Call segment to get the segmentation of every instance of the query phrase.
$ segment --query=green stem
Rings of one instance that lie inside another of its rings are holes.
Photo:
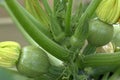
[[[79,56],[79,58],[80,60],[79,59],[80,63],[79,61],[80,66],[85,67],[96,67],[109,66],[120,66],[120,52],[115,52],[117,53],[102,53],[92,54],[84,56]]]
[[[21,11],[22,11],[25,16],[27,16],[27,17],[30,21],[30,22],[34,24],[36,28],[37,28],[47,36],[50,38],[52,37],[52,36],[47,28],[44,26],[37,20],[30,14],[23,8],[20,4],[16,3],[17,4],[16,7],[19,7]],[[23,21],[24,21],[24,20],[23,19]]]
[[[10,15],[12,19],[15,23],[17,26],[17,27],[25,37],[28,41],[30,44],[35,44],[35,43],[28,33],[26,32],[25,31],[22,27],[22,26],[18,21],[17,19],[11,11],[9,7],[8,8],[7,4],[4,3],[4,7],[8,12]]]
[[[31,37],[28,33],[26,33],[24,29],[23,30],[22,26],[18,21],[9,8],[5,3],[4,5],[5,9],[7,10],[13,20],[17,26],[17,27],[25,37],[31,45],[33,45],[37,46],[41,48]],[[55,57],[50,54],[46,52],[47,53],[51,64],[55,66],[59,66],[63,65],[61,61]],[[24,12],[24,11],[23,10],[23,12]]]
[[[21,32],[25,37],[31,45],[33,45],[37,46],[41,48],[31,37],[28,33],[24,32],[26,31],[22,28],[22,26],[18,21],[9,8],[5,3],[4,6],[4,7],[8,12],[13,20],[17,26],[16,26]],[[60,66],[63,65],[62,62],[50,54],[46,52],[47,53],[51,64],[56,66]]]
[[[77,9],[73,14],[74,14],[72,17],[72,24],[73,22],[72,26],[74,26],[74,30],[77,26],[77,25],[79,18],[77,17],[81,17],[81,16],[83,12],[83,5],[81,0],[79,6]]]
[[[48,15],[46,13],[42,8],[40,4],[39,0],[25,0],[26,9],[37,19],[46,27],[49,28],[48,24],[50,24],[50,23],[48,19]]]
[[[52,27],[50,27],[54,38],[57,42],[61,42],[65,37],[65,34],[62,30],[60,26],[57,21],[57,20],[54,16],[50,16],[51,26]]]
[[[71,18],[72,6],[73,0],[68,0],[67,11],[66,10],[65,23],[65,29],[66,35],[70,36],[71,32]]]
[[[106,72],[102,78],[102,80],[108,80],[108,79],[110,72],[107,73]]]
[[[86,10],[80,18],[78,24],[78,26],[75,31],[74,35],[79,38],[79,34],[81,29],[82,26],[83,28],[83,24],[87,22],[85,21],[92,16],[100,2],[102,1],[100,0],[92,0],[92,1]]]
[[[34,3],[30,0],[25,0],[25,4],[26,8],[34,17],[38,18],[38,16],[35,10],[33,5]]]
[[[113,74],[108,80],[119,80],[120,78],[120,68],[116,70]]]
[[[24,12],[22,12],[21,8],[17,7],[18,4],[17,4],[16,0],[5,0],[6,4],[8,5],[11,10],[11,13],[12,11],[14,15],[18,20],[26,32],[31,36],[33,40],[48,52],[59,59],[66,61],[68,60],[70,55],[68,54],[71,53],[67,50],[65,50],[65,49],[54,42],[46,36],[40,31],[36,28],[34,24],[32,24],[29,20],[24,14]]]
[[[55,15],[57,17],[62,18],[62,20],[66,17],[63,16],[65,16],[66,8],[67,8],[66,3],[67,5],[68,0],[53,0],[53,15]],[[62,21],[62,22],[63,22],[64,21]]]
[[[29,19],[31,22],[32,23],[41,31],[47,36],[50,38],[52,38],[52,36],[49,29],[47,28],[45,27],[47,26],[41,25],[43,24],[36,19],[30,14],[21,6],[19,4],[17,5],[20,9],[21,7],[22,13],[23,11],[25,16],[26,15]]]
[[[100,66],[92,69],[93,73],[91,74],[90,75],[94,77],[99,77],[99,76],[104,74],[105,73],[113,72],[118,68],[120,67],[118,66],[101,66],[103,67]]]
[[[83,53],[85,55],[94,54],[95,50],[96,52],[96,47],[95,47],[90,44],[88,44],[84,50]]]
[[[47,1],[48,0],[42,0],[44,7],[47,13],[48,13],[49,19],[51,23],[50,25],[52,26],[50,26],[54,39],[58,42],[59,42],[63,40],[65,36],[65,34],[62,30],[56,18],[56,17],[52,11]]]
[[[61,67],[51,66],[46,74],[42,74],[34,79],[37,80],[59,80],[59,79],[63,72],[64,68],[65,67]]]
[[[53,12],[55,16],[56,14],[56,5],[58,5],[58,1],[60,0],[54,0],[53,3]]]
[[[80,17],[79,21],[78,21],[77,28],[75,29],[74,35],[71,37],[71,41],[73,46],[74,46],[74,44],[78,44],[79,43],[79,44],[82,44],[82,43],[80,43],[80,39],[84,38],[83,40],[85,40],[87,38],[87,35],[86,36],[84,34],[86,34],[85,28],[88,29],[88,26],[83,26],[86,25],[86,22],[88,22],[89,19],[90,19],[91,16],[93,15],[94,12],[94,13],[97,7],[101,1],[101,0],[92,0],[92,1],[84,13],[83,13],[83,15]],[[72,37],[74,37],[74,40],[72,40],[73,38]],[[75,42],[74,41],[75,41]],[[82,42],[83,42],[83,41]]]
[[[34,2],[36,5],[36,9],[39,14],[37,15],[42,18],[40,19],[43,20],[45,24],[50,24],[50,22],[47,14],[42,8],[40,4],[39,0],[33,0],[31,1],[35,1]]]
[[[79,32],[82,34],[78,37],[80,38],[77,38],[73,35],[70,39],[71,49],[75,50],[80,49],[82,48],[85,42],[86,37],[87,39],[88,33],[88,23],[87,21],[84,25],[84,26],[81,30],[83,31]]]
[[[42,0],[42,2],[46,11],[50,17],[51,14],[52,16],[52,11],[48,3],[48,0]]]

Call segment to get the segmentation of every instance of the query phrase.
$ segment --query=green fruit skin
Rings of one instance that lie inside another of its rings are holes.
[[[61,77],[61,73],[62,75],[65,68],[61,66],[57,67],[59,66],[51,66],[49,69],[48,73],[44,74],[34,78],[36,80],[57,80]],[[60,78],[60,80],[61,80],[61,79]]]
[[[120,47],[120,25],[114,25],[114,35],[112,41],[112,42],[115,46],[116,47]]]
[[[42,74],[47,73],[50,66],[50,65],[47,54],[44,52],[39,48],[32,46],[26,46],[28,47],[24,47],[22,50],[22,52],[20,56],[19,61],[17,64],[17,68],[20,73],[26,76],[31,77],[36,77]]]
[[[102,46],[106,44],[112,40],[113,36],[113,34],[114,30],[112,25],[108,24],[103,22],[98,19],[94,19],[90,21],[89,24],[89,33],[87,41],[88,39],[88,43],[90,43],[92,45],[97,47]]]

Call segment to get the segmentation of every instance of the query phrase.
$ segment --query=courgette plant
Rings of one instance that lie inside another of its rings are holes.
[[[119,79],[120,69],[120,53],[119,46],[120,42],[118,38],[116,38],[116,33],[119,34],[113,26],[113,24],[116,24],[120,17],[120,0],[92,0],[88,6],[84,6],[81,0],[78,7],[73,11],[73,0],[51,0],[51,5],[48,0],[24,0],[24,7],[16,0],[0,0],[0,6],[6,9],[18,28],[28,41],[31,45],[21,48],[19,43],[11,41],[0,42],[0,66],[4,68],[7,76],[6,69],[12,71],[10,77],[16,75],[16,74],[23,77],[26,77],[25,80],[115,80]],[[115,49],[113,53],[107,52],[102,53],[96,52],[97,48],[106,45],[111,42]],[[16,70],[9,69],[7,68],[15,67]],[[115,44],[115,41],[118,41],[118,45]],[[114,31],[116,32],[114,35]],[[109,8],[114,7],[111,9]],[[109,12],[110,9],[110,14]]]

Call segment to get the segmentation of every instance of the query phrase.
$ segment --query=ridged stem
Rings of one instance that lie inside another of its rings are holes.
[[[90,44],[88,44],[85,48],[83,52],[84,55],[94,54],[95,50],[96,52],[96,47],[95,47]]]
[[[62,30],[61,27],[58,22],[56,17],[50,7],[47,0],[42,0],[42,2],[47,13],[49,17],[49,19],[51,23],[50,24],[50,28],[54,38],[57,42],[59,42],[63,40],[65,36],[65,34]]]
[[[21,7],[20,9],[17,5],[19,4],[15,1],[17,0],[5,0],[6,3],[9,7],[11,11],[20,23],[24,29],[31,37],[35,42],[39,44],[39,46],[40,46],[46,50],[48,52],[59,59],[66,61],[69,59],[69,51],[64,49],[64,48],[60,46],[54,42],[46,36],[40,31],[36,28],[34,24],[30,22],[28,18],[24,15],[24,12],[22,12]]]
[[[94,67],[92,68],[97,67],[110,66],[120,66],[120,52],[115,52],[117,53],[102,53],[92,54],[84,56],[79,56],[80,60],[78,61],[80,61],[80,65],[83,67]]]
[[[41,48],[31,37],[28,33],[26,33],[24,29],[23,30],[22,26],[18,21],[9,8],[6,4],[4,4],[4,8],[7,10],[10,15],[12,19],[15,23],[17,26],[16,26],[21,32],[25,37],[30,44],[36,46],[40,47]],[[50,54],[46,52],[47,53],[51,64],[57,66],[63,65],[61,61],[57,59],[53,56]]]
[[[71,18],[72,6],[73,0],[68,0],[67,8],[65,18],[65,29],[66,35],[70,36],[71,32]]]
[[[40,21],[38,22],[40,22],[47,28],[49,28],[48,24],[50,24],[50,21],[48,19],[48,15],[47,14],[43,9],[40,4],[39,0],[25,0],[25,5],[27,10],[38,20]]]

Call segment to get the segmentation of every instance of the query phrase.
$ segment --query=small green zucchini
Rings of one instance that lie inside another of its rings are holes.
[[[51,63],[49,58],[45,51],[44,51],[41,49],[37,47],[33,46],[27,46],[23,48],[19,58],[18,62],[16,66],[18,71],[22,74],[28,77],[33,78],[36,80],[47,80],[52,79],[50,80],[55,80],[60,77],[60,76],[62,73],[64,69],[64,66],[56,66],[52,64]]]
[[[92,20],[89,22],[89,34],[87,39],[89,43],[90,44],[97,47],[102,46],[106,44],[112,40],[114,30],[113,32],[114,29],[113,26],[104,22],[103,22],[100,20],[96,18]]]
[[[47,54],[40,49],[36,47],[32,46],[28,46],[23,48],[17,64],[17,68],[20,73],[26,76],[31,77],[35,77],[40,75],[43,74],[47,73],[48,69],[49,69],[50,65]]]

